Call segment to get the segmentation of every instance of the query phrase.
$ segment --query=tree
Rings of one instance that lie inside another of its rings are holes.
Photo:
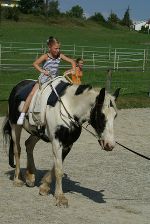
[[[59,6],[59,2],[56,0],[57,1],[51,0],[48,5],[48,15],[51,16],[56,16],[60,14],[60,12],[58,8]]]
[[[43,13],[44,11],[44,7],[45,3],[44,5],[44,0],[33,0],[33,3],[32,12],[34,15],[38,15]]]
[[[2,14],[2,8],[0,3],[0,22],[1,24]]]
[[[27,14],[31,12],[33,7],[33,0],[20,0],[19,3],[19,7],[21,12]]]
[[[101,23],[105,23],[106,21],[102,14],[100,13],[95,13],[94,15],[89,18],[89,19],[94,21],[97,22]]]
[[[130,28],[130,27],[132,24],[132,20],[130,18],[130,10],[129,5],[127,9],[128,10],[126,10],[123,18],[121,22],[121,24]]]
[[[20,0],[19,3],[19,7],[21,12],[27,14],[31,13],[35,11],[41,11],[43,8],[44,4],[44,0]]]
[[[118,22],[119,24],[120,20],[117,16],[116,14],[111,11],[111,12],[108,18],[108,22],[117,24]]]
[[[80,19],[84,18],[83,13],[84,12],[82,7],[81,7],[78,5],[74,6],[73,6],[70,11],[67,11],[66,14],[67,15],[71,17],[80,18]]]
[[[140,31],[138,32],[142,33],[149,34],[149,26],[142,26]]]

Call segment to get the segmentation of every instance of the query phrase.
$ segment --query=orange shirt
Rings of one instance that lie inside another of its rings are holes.
[[[82,74],[83,76],[82,69],[81,71],[79,67],[76,67],[76,74],[72,74],[71,77],[74,84],[81,84],[81,80]]]

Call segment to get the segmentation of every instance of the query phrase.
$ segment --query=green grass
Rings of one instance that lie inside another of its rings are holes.
[[[58,21],[55,19],[47,21],[40,20],[34,17],[34,22],[20,22],[6,21],[2,21],[0,25],[0,40],[5,42],[9,41],[30,42],[45,42],[49,36],[53,35],[59,38],[62,44],[68,44],[85,45],[98,46],[102,46],[102,47],[111,45],[111,46],[116,48],[119,47],[142,48],[149,47],[150,39],[149,35],[141,34],[134,31],[129,31],[126,29],[121,27],[117,27],[114,29],[107,28],[92,22],[83,22],[77,23],[78,20],[74,20],[77,22],[70,22],[62,18]],[[61,27],[63,23],[64,27]]]
[[[39,17],[22,15],[21,21],[17,22],[7,21],[2,21],[0,24],[0,42],[3,46],[12,47],[6,42],[21,42],[19,46],[27,46],[27,43],[32,42],[30,48],[37,46],[35,43],[43,43],[46,47],[45,43],[48,37],[52,35],[57,37],[61,42],[62,45],[71,45],[75,44],[79,46],[107,47],[116,48],[121,48],[146,49],[150,56],[150,35],[140,34],[134,31],[130,31],[117,25],[111,29],[92,22],[73,19],[69,21],[65,18],[53,19],[49,19],[45,21],[45,17]],[[111,88],[112,92],[119,87],[121,88],[121,94],[118,103],[119,108],[146,107],[150,107],[150,98],[147,93],[150,91],[150,70],[143,72],[137,69],[133,71],[126,70],[126,71],[121,70],[114,72],[113,71]],[[7,107],[6,101],[13,86],[20,81],[26,78],[30,78],[37,79],[38,75],[32,68],[32,63],[35,59],[35,55],[28,55],[31,65],[29,69],[25,71],[0,70],[0,82],[1,86],[0,97],[0,115],[3,115]],[[95,88],[105,86],[107,73],[106,69],[100,69],[96,70],[92,69],[89,70],[85,68],[84,70],[83,83],[91,83]],[[15,60],[22,58],[24,61],[21,63],[26,63],[25,56],[22,52],[14,52],[13,54],[5,53],[4,58],[10,59],[8,58],[14,59],[14,65],[16,62]],[[114,67],[112,66],[114,65],[107,63],[108,68]],[[139,63],[135,62],[132,64],[136,67]],[[9,63],[8,59],[5,63]],[[14,45],[17,46],[17,43]]]

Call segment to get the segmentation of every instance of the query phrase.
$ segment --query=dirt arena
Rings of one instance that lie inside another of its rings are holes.
[[[69,201],[69,208],[59,208],[55,206],[55,201],[53,195],[43,197],[38,194],[38,188],[42,177],[51,166],[52,162],[52,158],[51,145],[40,141],[36,146],[34,153],[37,170],[37,179],[35,188],[29,188],[25,186],[17,188],[13,186],[13,180],[14,170],[8,166],[8,159],[6,153],[2,147],[2,133],[0,137],[0,224],[10,223],[11,224],[146,224],[150,223],[150,161],[140,157],[116,145],[115,149],[111,152],[102,151],[95,138],[83,130],[79,140],[74,145],[64,164],[64,168],[63,189]],[[150,108],[144,109],[120,110],[117,118],[115,122],[115,130],[116,140],[134,150],[150,157]],[[28,134],[24,132],[22,134],[22,151],[21,162],[22,174],[24,174],[26,165],[26,156],[24,142]],[[52,186],[52,194],[54,191],[54,186]],[[3,118],[0,118],[1,125]]]

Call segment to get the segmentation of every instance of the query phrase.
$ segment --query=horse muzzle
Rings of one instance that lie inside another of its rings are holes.
[[[112,151],[115,146],[115,144],[112,144],[108,142],[106,142],[103,140],[98,140],[99,143],[102,149],[106,151]]]

